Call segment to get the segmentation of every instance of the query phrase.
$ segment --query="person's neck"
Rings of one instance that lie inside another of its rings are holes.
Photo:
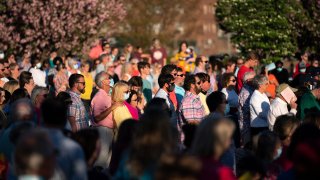
[[[81,94],[81,92],[76,88],[72,88],[71,91],[77,94]]]
[[[140,75],[142,79],[146,79],[147,77],[147,75],[143,73],[139,73],[142,75]]]
[[[181,82],[176,82],[175,85],[181,87],[183,86],[183,83]]]
[[[166,89],[165,87],[164,87],[160,89],[164,90],[168,95],[169,93]]]
[[[194,89],[190,89],[190,91],[188,91],[195,95],[198,95],[196,91]]]
[[[250,66],[248,61],[246,62],[245,62],[243,66],[248,67],[246,68],[251,68],[251,66]]]
[[[100,89],[104,91],[105,91],[108,95],[110,91],[110,87],[104,87]]]
[[[84,75],[88,75],[89,73],[85,71],[80,72]]]
[[[257,89],[262,95],[265,91],[263,89],[259,88],[260,89]]]

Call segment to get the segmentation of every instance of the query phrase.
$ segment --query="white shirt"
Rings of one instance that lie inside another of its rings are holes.
[[[277,117],[281,116],[282,115],[288,114],[289,112],[287,107],[287,103],[278,97],[276,97],[272,102],[270,106],[270,110],[268,114],[268,121],[270,130],[273,130],[273,127]],[[297,111],[296,109],[292,109],[291,108],[290,113],[294,113],[292,114],[296,115]]]
[[[35,85],[42,87],[46,87],[47,86],[46,83],[46,73],[43,71],[39,69],[35,68],[31,68],[29,71],[31,74],[32,72],[32,75]]]
[[[250,122],[251,127],[268,127],[268,114],[270,110],[270,103],[268,98],[265,93],[261,93],[257,90],[255,90],[252,95],[250,101],[250,116],[251,124]]]
[[[229,90],[225,88],[224,88],[220,91],[225,94],[227,100],[230,107],[235,107],[237,108],[239,104],[238,101],[238,96],[236,92],[234,91],[236,90]]]

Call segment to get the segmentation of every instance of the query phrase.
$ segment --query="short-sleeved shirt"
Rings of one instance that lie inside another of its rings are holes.
[[[71,97],[72,103],[68,108],[68,116],[71,117],[75,117],[75,118],[77,129],[76,129],[77,131],[81,129],[89,127],[89,117],[85,107],[83,103],[80,98],[80,94],[78,94],[72,91],[68,91]]]
[[[167,54],[165,49],[162,47],[158,49],[155,48],[151,49],[151,52],[152,64],[157,63],[163,66],[165,64],[164,60],[167,58]]]
[[[205,111],[199,96],[187,91],[183,99],[181,104],[180,111],[181,115],[185,118],[186,121],[192,120],[196,120],[200,121],[205,115]]]
[[[253,71],[253,70],[249,68],[244,65],[242,66],[241,66],[238,72],[237,77],[237,89],[239,93],[243,85],[243,78],[245,74],[246,73],[252,71]]]
[[[142,87],[143,94],[147,101],[148,103],[152,98],[152,94],[151,83],[146,79],[142,79],[143,83],[143,89]]]
[[[101,89],[100,88],[93,98],[91,102],[92,114],[94,117],[100,114],[107,109],[111,107],[112,103],[111,96]],[[113,128],[114,126],[112,113],[110,113],[107,117],[100,121],[94,124],[98,124],[98,125],[110,128]]]

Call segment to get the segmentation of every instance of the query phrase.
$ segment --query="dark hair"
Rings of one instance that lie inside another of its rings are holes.
[[[42,61],[37,57],[37,55],[36,54],[32,54],[30,57],[30,62],[33,68],[33,66],[35,66],[37,61],[40,62]]]
[[[318,111],[314,111],[316,112],[310,111],[312,112],[307,113],[305,117],[304,118],[303,122],[306,123],[310,123],[315,125],[320,128],[320,112]]]
[[[161,70],[161,74],[171,74],[171,72],[175,70],[177,67],[176,65],[172,64],[168,64],[164,66]]]
[[[25,88],[19,88],[17,89],[13,92],[11,97],[10,100],[10,104],[11,104],[18,100],[19,99],[26,98],[30,99],[30,95],[29,94]]]
[[[138,69],[141,74],[141,70],[147,67],[151,68],[150,67],[150,64],[146,62],[142,61],[143,62],[139,62],[138,65]]]
[[[86,161],[88,161],[96,150],[96,144],[99,139],[99,133],[97,129],[91,128],[85,128],[87,129],[82,129],[74,134],[72,137],[75,141],[79,143],[79,144],[82,148],[85,156]]]
[[[254,51],[250,52],[247,54],[246,61],[254,59],[258,59],[257,60],[259,59],[259,55]]]
[[[80,74],[72,74],[69,78],[69,86],[70,88],[74,87],[74,86],[80,78],[84,78],[84,76]]]
[[[65,68],[65,65],[62,63],[56,65],[56,70],[59,71],[64,68]]]
[[[223,87],[227,87],[228,82],[229,82],[232,77],[235,77],[234,73],[224,73],[222,77],[222,81],[224,81],[222,83]]]
[[[277,143],[280,143],[280,140],[276,134],[270,131],[264,131],[259,135],[258,140],[256,151],[256,155],[262,160],[267,162],[271,162],[273,159],[274,153]]]
[[[236,60],[235,62],[234,57],[232,57],[228,59],[225,63],[225,67],[227,68],[229,66],[233,66],[231,65],[236,64]]]
[[[136,91],[132,90],[131,89],[129,97],[126,101],[129,103],[131,103],[131,100],[134,94],[135,95],[137,96],[137,100],[138,102],[140,98],[138,93]]]
[[[288,138],[291,134],[290,134],[294,128],[298,127],[298,126],[300,122],[299,121],[294,115],[282,115],[278,117],[277,116],[273,129],[273,131],[277,134],[281,141],[282,141]]]
[[[20,88],[24,88],[25,84],[30,83],[30,80],[33,79],[32,74],[30,72],[25,71],[21,72],[21,73],[19,77],[19,82]]]
[[[64,128],[65,125],[67,121],[67,106],[62,102],[52,98],[48,98],[42,103],[41,108],[41,112],[44,123],[47,125],[58,126],[56,127]]]
[[[59,62],[59,64],[63,64],[63,60],[60,56],[56,56],[53,60],[53,64],[56,65],[57,65],[57,62]]]
[[[179,45],[179,54],[182,50],[181,47],[183,44],[187,44],[186,45],[188,48],[188,44],[187,41],[182,41]]]
[[[280,60],[279,60],[275,62],[275,64],[277,67],[280,63],[281,65],[282,66],[283,66],[283,62]]]
[[[194,84],[195,86],[196,82],[196,78],[195,77],[197,76],[193,75],[190,75],[186,77],[184,82],[184,86],[183,86],[186,91],[190,91],[191,87],[191,84]]]
[[[196,74],[196,78],[197,76],[199,78],[201,82],[205,82],[206,81],[210,82],[210,76],[206,73],[200,72]]]
[[[99,60],[102,62],[103,59],[108,56],[108,55],[104,53],[99,56]]]
[[[183,72],[183,69],[181,67],[177,67],[176,70],[178,72]]]
[[[67,106],[71,104],[72,102],[70,94],[66,92],[62,91],[56,96],[57,101],[59,101],[63,103]]]
[[[174,77],[170,74],[160,74],[158,78],[158,83],[160,88],[163,88],[166,83],[169,84],[174,80]]]
[[[198,66],[202,60],[202,56],[198,56],[195,60],[195,65]]]
[[[152,111],[154,109],[159,109],[165,111],[163,112],[168,112],[169,116],[171,116],[171,112],[170,108],[166,102],[166,100],[162,98],[158,98],[156,97],[152,99],[146,104],[148,105],[146,105],[144,110],[145,112]]]
[[[214,91],[216,92],[212,92],[208,97],[207,95],[206,102],[207,104],[210,111],[210,112],[214,112],[218,107],[221,103],[222,105],[225,95],[224,93],[223,95],[223,93],[219,91]]]
[[[143,82],[141,77],[139,76],[135,76],[131,77],[129,81],[128,82],[128,83],[130,87],[134,86],[141,87],[143,86]]]
[[[88,60],[85,61],[84,60],[81,64],[81,67],[85,67],[85,65],[89,65],[89,73],[91,71],[92,67],[92,61]]]

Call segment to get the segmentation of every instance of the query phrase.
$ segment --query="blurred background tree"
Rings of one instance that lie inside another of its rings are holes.
[[[66,50],[68,52],[76,53],[80,52],[83,48],[88,46],[90,38],[96,35],[102,27],[106,24],[110,26],[114,25],[123,19],[126,13],[121,0],[76,0],[78,1],[63,0],[0,0],[0,49],[22,55],[23,51],[40,52],[45,55],[53,48],[58,48]]]

